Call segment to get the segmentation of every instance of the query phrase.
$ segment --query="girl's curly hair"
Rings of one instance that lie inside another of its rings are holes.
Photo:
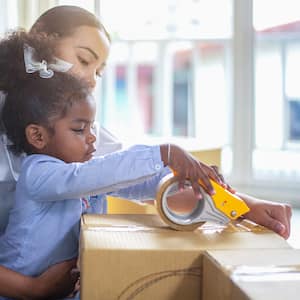
[[[43,126],[53,132],[53,121],[64,116],[71,104],[77,101],[85,101],[89,96],[89,91],[86,83],[66,73],[55,72],[53,77],[45,79],[40,77],[38,72],[29,74],[25,72],[24,53],[24,45],[25,43],[35,49],[37,61],[46,60],[48,63],[54,61],[51,44],[51,40],[47,39],[41,35],[29,35],[24,30],[20,30],[11,33],[0,42],[0,89],[5,93],[5,101],[2,109],[1,118],[3,129],[12,143],[12,149],[14,153],[19,154],[23,152],[32,153],[33,149],[27,141],[25,134],[26,127],[30,124],[38,124]]]
[[[31,78],[31,74],[27,74],[25,71],[24,56],[24,44],[27,44],[36,50],[34,58],[38,61],[45,60],[50,63],[54,61],[54,40],[47,37],[44,33],[36,34],[28,34],[24,29],[18,29],[20,30],[7,32],[6,36],[0,41],[0,90],[5,93],[13,89],[17,86],[19,81],[26,81],[27,78]]]

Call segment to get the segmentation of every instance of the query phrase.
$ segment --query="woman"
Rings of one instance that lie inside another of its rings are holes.
[[[60,6],[49,10],[39,18],[30,30],[31,34],[42,33],[54,41],[56,57],[66,61],[73,65],[69,72],[87,81],[91,88],[95,88],[97,76],[101,76],[104,69],[109,51],[110,39],[105,29],[95,16],[80,8],[71,6]],[[20,275],[2,267],[0,269],[0,295],[17,298],[34,299],[56,298],[67,294],[71,289],[77,276],[70,272],[75,265],[74,260],[53,266],[38,278],[32,278]],[[246,201],[251,210],[245,217],[250,219],[273,230],[285,238],[289,236],[290,228],[291,209],[289,205],[259,200],[246,195],[238,194]],[[22,158],[14,156],[8,149],[5,135],[1,134],[0,149],[4,155],[0,155],[0,233],[4,231],[7,223],[8,212],[12,204],[12,198]],[[99,141],[106,142],[97,148],[109,151],[115,150],[120,146],[112,135],[101,128]],[[5,97],[2,96],[2,103]]]

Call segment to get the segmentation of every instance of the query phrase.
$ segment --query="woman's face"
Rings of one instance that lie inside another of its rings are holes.
[[[95,89],[97,76],[101,76],[105,67],[107,58],[108,57],[110,44],[108,38],[104,32],[94,27],[86,26],[79,26],[71,36],[60,39],[55,50],[56,56],[61,59],[73,64],[73,66],[70,70],[71,74],[83,79],[86,80],[90,87]]]

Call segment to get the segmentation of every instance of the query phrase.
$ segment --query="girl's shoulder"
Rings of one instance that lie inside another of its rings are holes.
[[[47,155],[43,154],[30,154],[32,155],[28,155],[23,159],[22,168],[27,167],[30,165],[34,164],[47,163],[59,163],[64,164],[66,163],[61,160],[52,156]]]
[[[33,155],[28,155],[23,159],[20,172],[20,176],[19,177],[18,182],[30,177],[31,179],[36,178],[40,178],[41,174],[46,175],[44,174],[49,174],[58,168],[61,164],[65,164],[65,162],[61,161],[61,160],[54,157],[42,154],[31,154]]]

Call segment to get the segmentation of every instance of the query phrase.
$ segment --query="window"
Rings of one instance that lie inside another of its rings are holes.
[[[90,12],[95,13],[95,7],[98,1],[96,0],[58,0],[60,6],[61,5],[70,5],[79,6],[90,11]]]
[[[0,14],[0,38],[8,29],[15,28],[19,25],[18,24],[19,20],[17,6],[18,8],[17,0],[8,1],[4,0],[0,0],[0,9],[1,7]]]
[[[12,1],[0,0],[0,34],[18,25],[28,28],[41,12],[57,4],[79,5],[99,15],[113,40],[107,68],[104,77],[99,81],[97,117],[102,124],[123,140],[139,141],[143,135],[170,137],[179,136],[195,138],[198,148],[224,146],[222,167],[230,183],[240,190],[272,199],[297,199],[300,192],[298,185],[300,177],[300,89],[298,81],[300,66],[300,20],[298,10],[298,0],[151,0],[93,0],[79,1],[57,0]]]
[[[255,64],[255,121],[256,125],[255,136],[255,145],[253,153],[253,166],[254,176],[258,179],[266,179],[270,178],[285,181],[294,180],[300,176],[300,87],[299,83],[300,57],[300,44],[299,40],[300,34],[300,18],[297,12],[298,8],[298,1],[265,1],[253,1],[253,21],[256,41]]]
[[[203,1],[186,0],[182,1],[167,0],[161,1],[134,0],[128,1],[100,0],[100,17],[113,38],[112,50],[102,84],[101,111],[101,122],[116,134],[125,138],[131,136],[135,138],[140,135],[196,137],[199,141],[199,148],[209,145],[222,145],[227,142],[229,89],[230,85],[230,42],[232,34],[232,6],[230,0],[214,1],[209,0]],[[217,126],[211,126],[211,116],[215,118]],[[130,18],[123,11],[131,11]]]

